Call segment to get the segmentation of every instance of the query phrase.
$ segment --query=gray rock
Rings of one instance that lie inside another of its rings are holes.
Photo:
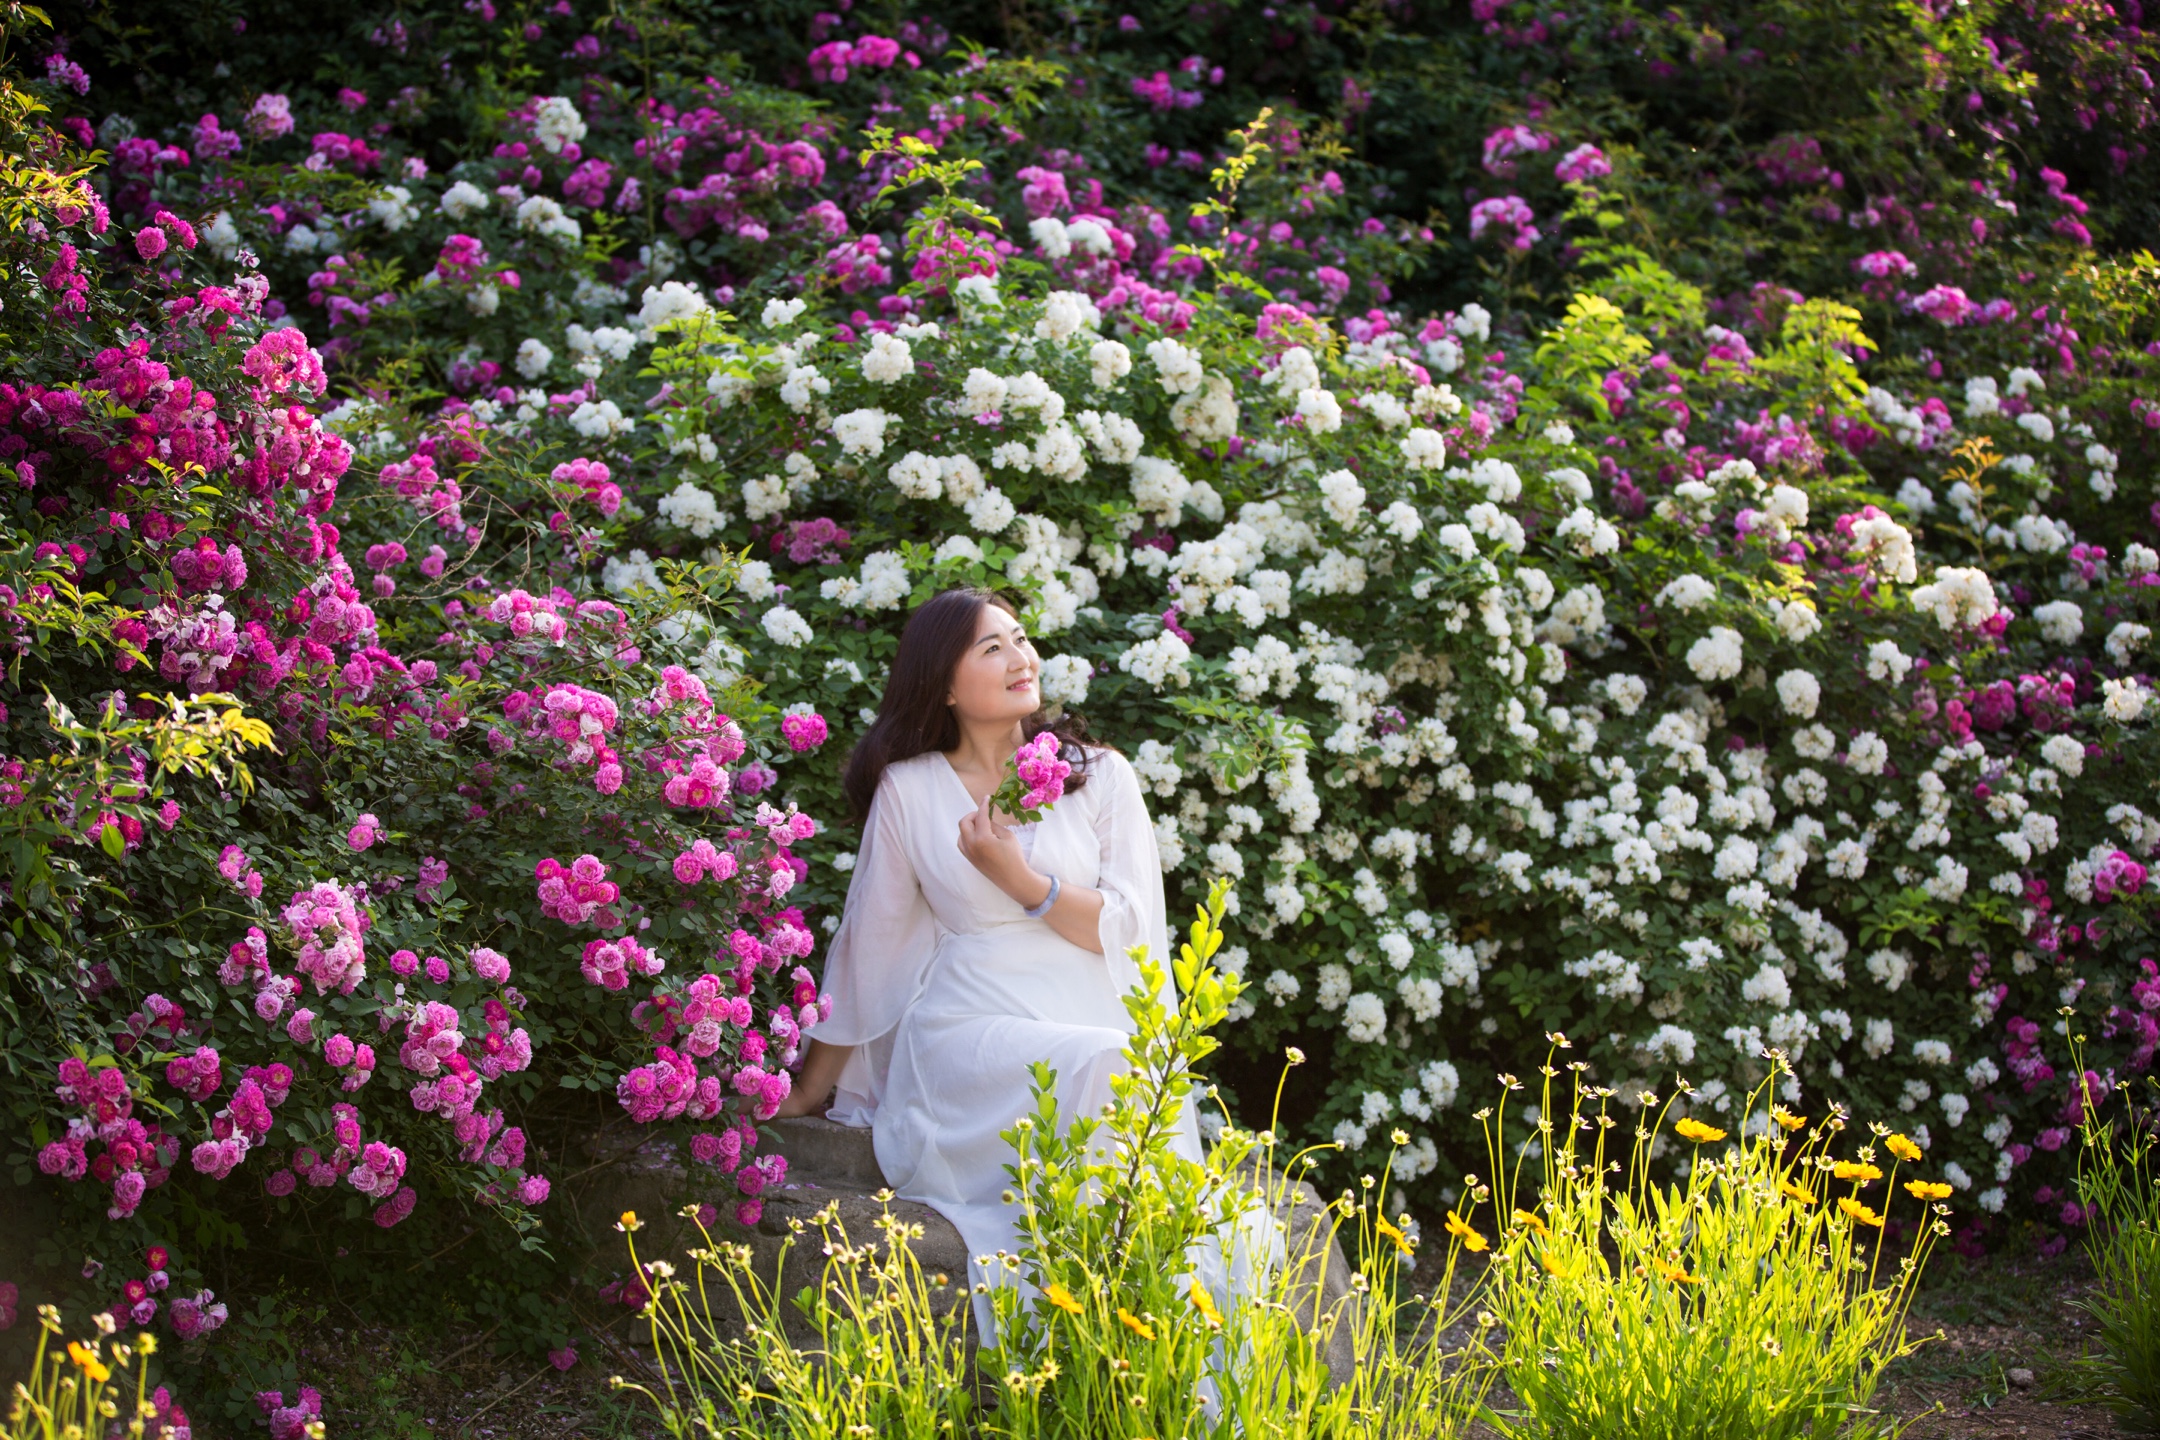
[[[2032,1369],[2024,1367],[2015,1367],[2008,1370],[2005,1377],[2011,1387],[2018,1389],[2032,1389],[2036,1384],[2036,1375]]]
[[[927,1278],[947,1277],[946,1306],[963,1303],[969,1258],[958,1231],[935,1209],[912,1201],[876,1199],[885,1184],[868,1130],[809,1117],[768,1123],[764,1148],[784,1154],[789,1162],[787,1181],[764,1192],[762,1216],[753,1228],[733,1222],[732,1188],[695,1175],[671,1144],[651,1138],[626,1122],[607,1126],[585,1138],[590,1171],[565,1189],[571,1216],[597,1248],[596,1269],[603,1274],[621,1273],[628,1257],[612,1228],[623,1211],[635,1211],[643,1224],[636,1237],[639,1258],[682,1260],[683,1252],[700,1242],[696,1228],[679,1214],[685,1204],[711,1202],[723,1213],[713,1236],[751,1247],[753,1272],[785,1297],[822,1282],[825,1262],[814,1217],[829,1205],[853,1245],[880,1243],[879,1220],[886,1212],[920,1232],[909,1243]],[[1353,1372],[1356,1320],[1351,1268],[1335,1238],[1328,1206],[1308,1183],[1286,1188],[1276,1216],[1283,1228],[1290,1288],[1287,1298],[1305,1329],[1324,1328],[1329,1371],[1338,1385]],[[740,1315],[724,1312],[713,1317],[726,1328],[740,1323]],[[791,1305],[787,1319],[799,1322]]]

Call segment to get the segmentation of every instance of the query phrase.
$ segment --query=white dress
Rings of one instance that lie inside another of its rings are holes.
[[[1127,949],[1140,944],[1167,970],[1171,956],[1158,848],[1137,777],[1127,759],[1111,750],[1094,750],[1086,785],[1058,802],[1045,819],[1017,830],[1034,870],[1101,891],[1100,954],[1080,948],[1034,918],[975,868],[956,846],[960,820],[978,806],[946,758],[936,751],[888,766],[871,806],[840,926],[828,948],[823,977],[833,1010],[811,1033],[820,1042],[855,1046],[841,1074],[829,1119],[872,1129],[874,1150],[887,1182],[899,1196],[929,1204],[954,1222],[971,1255],[971,1280],[1011,1281],[981,1259],[1018,1248],[1018,1207],[1002,1201],[1014,1153],[999,1134],[1032,1108],[1030,1064],[1046,1060],[1054,1070],[1061,1118],[1097,1113],[1108,1101],[1133,1026],[1119,998],[1141,982]],[[1172,1145],[1193,1161],[1202,1159],[1196,1109],[1188,1103]],[[987,1296],[976,1294],[978,1334],[994,1336]],[[1162,1002],[1175,1006],[1174,983],[1165,978]]]

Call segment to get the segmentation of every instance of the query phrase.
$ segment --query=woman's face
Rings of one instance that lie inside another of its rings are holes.
[[[1039,708],[1038,676],[1041,663],[1019,620],[1000,606],[984,604],[976,626],[976,638],[954,669],[949,696],[956,718],[964,724],[1019,723]]]

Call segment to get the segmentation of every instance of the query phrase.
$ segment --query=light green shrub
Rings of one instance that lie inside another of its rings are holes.
[[[159,1426],[164,1390],[153,1399],[147,1387],[148,1359],[158,1349],[155,1335],[139,1333],[132,1344],[113,1338],[110,1316],[99,1315],[99,1334],[90,1340],[53,1344],[63,1333],[59,1310],[49,1305],[39,1307],[40,1333],[28,1380],[15,1383],[0,1440],[83,1440],[84,1436],[107,1435],[135,1440],[173,1434],[172,1428]],[[319,1421],[308,1432],[312,1440],[321,1440]],[[129,1395],[130,1366],[133,1370],[132,1399]]]
[[[1839,1109],[1812,1123],[1770,1103],[1768,1081],[1750,1097],[1731,1144],[1725,1130],[1673,1113],[1693,1091],[1623,1097],[1586,1081],[1581,1064],[1568,1066],[1569,1094],[1555,1095],[1564,1073],[1548,1062],[1532,1140],[1509,1154],[1502,1141],[1505,1108],[1485,1111],[1495,1180],[1475,1187],[1468,1219],[1450,1211],[1448,1227],[1472,1246],[1497,1245],[1488,1304],[1504,1328],[1502,1368],[1522,1407],[1515,1434],[1540,1440],[1711,1440],[1893,1434],[1867,1407],[1886,1366],[1914,1349],[1906,1320],[1932,1242],[1947,1230],[1946,1184],[1897,1178],[1900,1165],[1921,1155],[1910,1140],[1878,1126],[1850,1161],[1834,1157],[1849,1122]],[[1927,1211],[1909,1254],[1885,1255],[1886,1195],[1920,1200]],[[1655,1178],[1673,1141],[1695,1149],[1679,1161],[1677,1182]],[[1641,1113],[1623,1147],[1614,1099],[1640,1104]],[[1878,1148],[1889,1151],[1887,1176],[1876,1163]]]
[[[2160,1432],[2160,1177],[2154,1162],[2160,1139],[2152,1130],[2154,1110],[2137,1108],[2126,1096],[2121,1116],[2103,1116],[2101,1104],[2088,1088],[2080,1126],[2082,1146],[2076,1190],[2085,1212],[2085,1246],[2097,1276],[2091,1293],[2079,1303],[2098,1324],[2101,1354],[2088,1364],[2109,1390],[2111,1403],[2127,1423],[2145,1433]]]

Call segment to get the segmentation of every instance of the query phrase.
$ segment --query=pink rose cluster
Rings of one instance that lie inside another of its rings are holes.
[[[1894,250],[1881,250],[1866,254],[1853,261],[1854,269],[1862,274],[1878,280],[1909,279],[1917,274],[1917,267],[1902,252]]]
[[[563,766],[570,768],[592,767],[596,791],[612,795],[622,787],[624,772],[620,757],[608,742],[618,723],[618,709],[612,698],[572,683],[556,683],[536,698],[524,691],[514,691],[504,700],[504,715],[512,724],[522,724],[530,735],[546,734],[563,747]]]
[[[799,564],[839,564],[851,542],[850,532],[829,517],[820,516],[783,524],[775,529],[768,543],[773,553],[785,553],[792,562]]]
[[[716,711],[703,682],[677,665],[664,668],[660,684],[639,706],[645,714],[671,719],[670,739],[648,751],[644,762],[649,770],[667,777],[662,783],[662,799],[675,808],[703,809],[718,806],[742,786],[743,775],[732,775],[724,768],[738,761],[748,748],[740,727],[729,717]]]
[[[69,1115],[65,1134],[41,1148],[37,1162],[42,1173],[78,1182],[87,1176],[111,1187],[113,1198],[107,1217],[120,1220],[134,1213],[148,1189],[163,1184],[179,1157],[180,1139],[133,1118],[133,1092],[127,1075],[112,1056],[96,1068],[76,1056],[60,1062],[55,1096],[78,1113]],[[104,1147],[93,1159],[88,1151],[93,1144]]]
[[[767,140],[750,131],[736,131],[734,137],[746,141],[696,184],[668,188],[662,214],[668,225],[685,238],[714,226],[742,241],[757,245],[769,240],[775,228],[792,228],[796,218],[778,210],[763,216],[751,212],[747,204],[787,188],[814,188],[826,175],[826,159],[816,146],[804,140]],[[809,205],[800,216],[829,238],[848,234],[848,219],[829,198]],[[636,204],[640,181],[631,176],[618,194],[617,207]],[[695,113],[712,116],[709,109]]]
[[[734,1219],[741,1224],[755,1224],[765,1210],[765,1201],[758,1198],[762,1192],[786,1179],[788,1160],[785,1155],[752,1155],[758,1148],[758,1131],[748,1118],[742,1118],[722,1131],[699,1131],[689,1141],[689,1157],[724,1174],[731,1174],[743,1199],[734,1204]],[[708,1204],[698,1212],[698,1222],[710,1227],[720,1214]]]
[[[1047,809],[1063,798],[1066,781],[1073,768],[1070,763],[1059,758],[1060,742],[1057,735],[1046,730],[1019,747],[1014,756],[1015,774],[1026,790],[1020,803],[1027,810]]]
[[[698,976],[677,995],[657,991],[650,1001],[641,1003],[634,1011],[635,1021],[661,1043],[679,1043],[682,1050],[696,1059],[710,1058],[728,1041],[727,1027],[744,1030],[754,1022],[755,1007],[745,994],[726,994],[727,982],[719,975],[708,973]]]
[[[244,938],[231,946],[217,973],[220,983],[238,988],[254,987],[253,1013],[266,1025],[276,1022],[300,990],[299,978],[277,975],[270,965],[268,939],[260,927],[251,927]],[[373,1050],[365,1045],[355,1046],[347,1037],[332,1035],[323,1042],[325,1056],[336,1069],[351,1067],[342,1084],[347,1092],[358,1089],[370,1080],[375,1063]],[[295,1045],[314,1046],[316,1012],[305,1007],[296,1009],[286,1021],[286,1035]],[[169,1066],[168,1079],[184,1091],[192,1088],[188,1082],[176,1077]],[[197,1053],[214,1061],[216,1053],[205,1047]],[[214,1091],[218,1084],[212,1079],[207,1090]]]
[[[1963,325],[1972,319],[1979,308],[1959,286],[1938,285],[1909,302],[1913,310],[1948,327]]]
[[[216,1299],[214,1291],[204,1287],[193,1295],[176,1298],[170,1303],[169,1322],[176,1336],[185,1342],[213,1333],[224,1326],[229,1317],[228,1305]]]
[[[590,500],[604,517],[612,518],[620,508],[623,496],[620,486],[612,481],[609,467],[602,461],[579,457],[553,468],[551,479],[559,493]]]
[[[872,35],[853,41],[834,41],[815,47],[807,57],[807,63],[813,80],[823,83],[838,83],[849,78],[851,70],[885,70],[904,60],[908,69],[919,69],[921,58],[893,39]]]
[[[489,620],[508,627],[515,638],[522,639],[533,637],[559,645],[567,639],[569,625],[561,614],[558,602],[553,597],[536,597],[521,589],[514,589],[494,598],[486,613]]]
[[[187,1099],[197,1104],[206,1101],[222,1087],[223,1079],[221,1056],[215,1048],[203,1044],[190,1054],[177,1056],[166,1064],[165,1080]]]
[[[717,882],[733,878],[738,870],[738,860],[733,852],[721,850],[710,841],[701,837],[675,857],[672,866],[673,875],[683,885],[695,885],[705,879],[708,874]]]
[[[264,888],[264,878],[260,871],[256,870],[252,861],[238,845],[227,844],[221,852],[216,867],[220,876],[241,893],[251,898],[260,898]]]
[[[2125,1029],[2136,1036],[2136,1045],[2128,1062],[2129,1069],[2141,1071],[2149,1067],[2160,1048],[2160,966],[2150,957],[2138,961],[2142,977],[2130,986],[2129,1006],[2114,1006],[2109,1009],[2103,1024],[2103,1033],[2108,1039]]]
[[[276,93],[264,93],[257,98],[243,122],[249,134],[256,139],[272,139],[291,134],[294,127],[289,97]]]
[[[418,1078],[409,1091],[414,1109],[450,1121],[464,1161],[508,1172],[483,1187],[483,1198],[493,1204],[509,1199],[532,1206],[546,1200],[550,1188],[546,1178],[524,1173],[525,1135],[519,1128],[508,1126],[500,1108],[482,1113],[477,1104],[485,1082],[529,1068],[533,1049],[529,1032],[513,1023],[525,1000],[515,989],[506,988],[502,997],[491,997],[480,1006],[484,1029],[477,1042],[464,1031],[464,1019],[456,1008],[438,1000],[414,1001],[405,1016],[406,1036],[399,1053],[401,1064]],[[376,1223],[393,1225],[412,1208],[402,1189],[387,1197]],[[472,955],[472,967],[508,975],[507,961],[493,951],[478,950]],[[385,1190],[394,1179],[372,1182]]]
[[[327,379],[321,355],[310,346],[304,334],[297,328],[289,327],[270,331],[245,354],[242,371],[256,382],[256,399],[263,400],[292,393],[295,399],[317,398],[327,389]]]
[[[167,304],[168,332],[98,352],[80,388],[0,387],[0,452],[34,456],[20,477],[35,490],[63,446],[96,465],[138,509],[111,513],[106,528],[157,546],[179,534],[181,524],[153,506],[162,483],[151,479],[150,460],[181,468],[198,464],[213,483],[226,482],[260,501],[297,500],[299,516],[266,506],[264,525],[276,520],[280,544],[301,564],[319,567],[319,581],[281,607],[258,602],[243,610],[203,602],[249,583],[255,528],[247,524],[215,541],[199,537],[169,559],[176,584],[141,619],[124,621],[118,634],[136,648],[116,653],[116,668],[127,669],[155,643],[165,648],[151,655],[160,675],[195,692],[243,690],[275,699],[280,716],[289,721],[318,700],[312,680],[337,659],[333,646],[374,646],[373,620],[346,585],[351,575],[336,552],[337,532],[312,518],[327,512],[352,456],[344,441],[319,425],[305,406],[289,403],[319,381],[319,364],[298,330],[275,331],[248,350],[247,371],[256,382],[254,398],[232,405],[152,356],[152,345],[195,346],[232,319],[259,314],[267,286],[256,276],[228,288],[208,287]],[[108,403],[124,406],[133,416],[121,432],[91,421]],[[75,271],[47,279],[65,287]],[[282,637],[272,629],[282,621],[294,630]]]
[[[462,512],[462,488],[455,479],[443,476],[438,472],[433,454],[419,453],[406,460],[387,463],[378,472],[378,483],[404,500],[423,518],[432,521],[441,529],[461,533],[465,528]]]
[[[266,1179],[265,1188],[273,1196],[282,1197],[292,1193],[301,1178],[314,1188],[328,1188],[343,1178],[365,1197],[387,1203],[395,1199],[408,1162],[402,1149],[380,1142],[365,1142],[358,1108],[345,1102],[331,1106],[330,1148],[326,1154],[311,1144],[299,1146],[292,1154],[290,1167],[276,1170]]]
[[[1541,237],[1541,232],[1534,223],[1535,215],[1530,206],[1518,195],[1482,199],[1472,206],[1470,214],[1470,233],[1473,241],[1483,238],[1489,233],[1506,237],[1510,247],[1518,251],[1528,251]]]
[[[240,1165],[250,1151],[267,1139],[275,1122],[274,1109],[288,1098],[293,1076],[290,1066],[279,1064],[251,1067],[237,1086],[228,1105],[212,1118],[210,1138],[196,1144],[190,1156],[195,1169],[213,1179],[224,1180]]]
[[[347,165],[355,174],[374,169],[381,163],[381,152],[361,138],[338,132],[319,132],[312,137],[311,153],[305,167],[317,171]]]
[[[618,939],[595,939],[586,945],[581,960],[580,971],[589,982],[611,991],[626,989],[632,974],[648,978],[656,977],[664,971],[664,960],[631,936]]]
[[[202,160],[220,159],[239,154],[246,143],[241,133],[225,129],[216,113],[204,113],[192,128],[191,137],[196,157]]]
[[[748,870],[753,895],[777,902],[783,900],[795,884],[808,874],[808,864],[792,853],[791,845],[815,836],[818,828],[813,818],[791,807],[784,813],[769,804],[760,803],[754,822],[766,832],[771,849],[762,861]],[[761,869],[764,878],[761,886],[756,879]]]
[[[1520,157],[1548,152],[1553,144],[1552,137],[1521,125],[1510,125],[1497,128],[1485,138],[1482,148],[1483,169],[1496,177],[1510,178],[1515,175]]]
[[[229,595],[245,586],[250,570],[238,544],[228,544],[221,552],[209,537],[201,537],[195,544],[176,551],[168,563],[183,594],[215,591]]]
[[[793,751],[800,753],[811,751],[823,745],[830,736],[827,721],[813,710],[784,715],[781,724],[782,733]]]
[[[611,908],[620,896],[620,887],[607,879],[608,867],[590,853],[581,855],[568,866],[550,857],[536,863],[537,896],[544,914],[571,926],[593,923],[605,930],[621,923]]]
[[[376,1054],[371,1044],[356,1041],[342,1034],[331,1034],[323,1041],[322,1052],[325,1062],[333,1068],[347,1072],[341,1082],[341,1089],[348,1093],[362,1089],[372,1077],[376,1066]]]
[[[774,973],[786,960],[807,958],[814,949],[814,939],[804,924],[800,912],[792,907],[760,920],[764,933],[762,938],[741,927],[731,931],[726,947],[736,960],[734,971],[735,982],[740,993],[749,994],[758,972]]]
[[[1204,102],[1204,93],[1197,89],[1179,89],[1169,71],[1158,71],[1148,77],[1134,77],[1130,82],[1130,90],[1134,97],[1146,103],[1157,112],[1166,114],[1179,109],[1191,109]]]
[[[359,905],[356,892],[335,881],[324,881],[297,892],[282,914],[298,955],[297,969],[314,983],[316,994],[351,994],[365,974],[363,937],[371,922]]]
[[[1585,143],[1572,148],[1555,165],[1555,177],[1564,184],[1584,183],[1610,175],[1612,171],[1610,160],[1597,145]]]
[[[300,1386],[294,1404],[286,1405],[282,1391],[262,1391],[255,1394],[255,1401],[269,1428],[271,1440],[305,1440],[310,1427],[319,1423],[322,1415],[322,1396],[313,1386]]]
[[[124,1287],[122,1303],[115,1305],[111,1312],[117,1325],[148,1325],[155,1316],[159,1304],[152,1297],[169,1290],[171,1282],[169,1270],[170,1254],[164,1246],[151,1246],[144,1253],[144,1267],[146,1272],[141,1278],[128,1281]]]
[[[488,1080],[525,1070],[530,1067],[533,1042],[525,1027],[513,1025],[513,1015],[522,1019],[523,997],[514,988],[505,987],[504,998],[491,997],[482,1002],[481,1010],[486,1032],[479,1037],[479,1056],[474,1065]],[[512,1002],[519,1008],[513,1013]]]
[[[378,598],[387,598],[397,593],[397,580],[389,572],[406,562],[409,557],[407,547],[400,542],[386,542],[369,546],[364,555],[364,560],[369,569],[375,572],[371,587]]]
[[[2139,893],[2148,878],[2147,868],[2126,852],[2117,849],[2100,862],[2093,876],[2092,885],[2095,896],[2104,903]]]
[[[664,1044],[656,1048],[654,1062],[629,1070],[617,1084],[617,1098],[634,1123],[652,1123],[686,1117],[695,1121],[719,1116],[725,1106],[724,1079],[718,1074],[700,1075],[693,1059]]]
[[[614,168],[609,160],[598,158],[584,159],[562,183],[563,197],[572,203],[594,208],[602,207],[606,202],[608,189],[613,185]]]
[[[701,753],[677,763],[678,767],[663,784],[662,793],[666,803],[676,808],[699,809],[720,806],[726,802],[732,785],[731,774],[708,754]]]

